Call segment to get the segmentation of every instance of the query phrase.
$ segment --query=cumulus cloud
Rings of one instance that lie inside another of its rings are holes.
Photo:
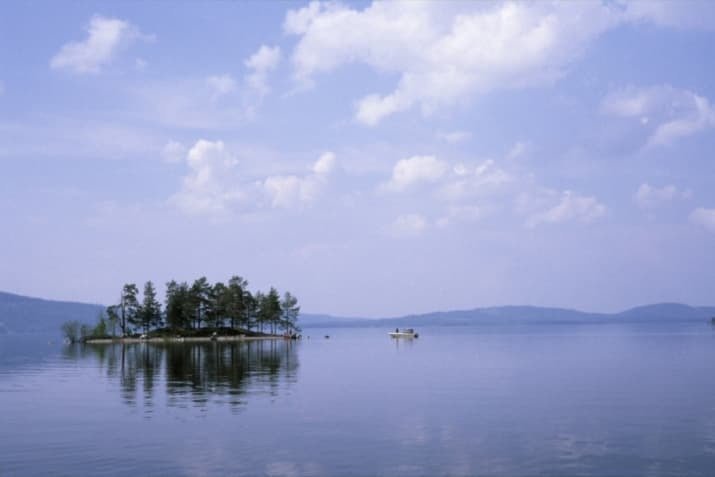
[[[403,191],[421,183],[428,183],[437,181],[447,172],[447,163],[432,156],[414,156],[409,158],[399,160],[393,168],[391,179],[385,185],[384,183],[381,189],[398,192]]]
[[[314,163],[309,174],[304,176],[290,175],[271,176],[265,179],[263,183],[264,190],[268,194],[272,207],[276,207],[287,208],[306,203],[312,202],[319,194],[326,184],[330,175],[334,169],[336,161],[335,156],[332,152],[326,152]]]
[[[222,141],[210,141],[201,139],[189,150],[186,159],[190,172],[184,177],[181,190],[170,198],[170,202],[187,214],[194,215],[224,216],[229,213],[233,204],[242,200],[245,196],[244,192],[240,189],[235,170],[238,161],[236,157],[229,152]]]
[[[512,180],[511,176],[505,171],[497,166],[494,160],[489,159],[475,165],[471,165],[459,163],[454,166],[449,179],[440,189],[438,195],[441,198],[450,201],[458,201],[481,195],[485,193],[493,191],[503,184]]]
[[[126,21],[115,18],[111,18],[95,15],[90,20],[87,30],[87,36],[83,41],[71,42],[62,46],[59,52],[52,57],[49,65],[54,69],[65,69],[79,74],[94,73],[99,73],[103,67],[110,63],[121,49],[125,48],[139,39],[150,39],[150,36],[144,35],[134,26]]]
[[[221,218],[230,216],[237,211],[256,210],[268,208],[291,208],[314,201],[327,185],[330,177],[336,167],[336,158],[332,152],[323,153],[312,165],[309,172],[303,175],[273,175],[250,179],[243,170],[239,169],[239,160],[225,145],[222,141],[210,141],[202,139],[194,144],[186,155],[186,163],[189,169],[188,173],[183,179],[181,189],[168,200],[182,212],[192,215],[202,215]],[[177,142],[171,141],[163,149],[173,160],[181,151],[184,146]]]
[[[428,226],[427,221],[422,215],[413,213],[398,216],[390,226],[388,229],[389,234],[397,238],[402,238],[415,237],[421,235]]]
[[[267,75],[278,66],[281,58],[281,52],[279,47],[269,47],[263,44],[256,52],[245,61],[245,66],[251,71],[246,77],[246,81],[249,87],[261,96],[263,96],[268,93],[270,89],[267,83]]]
[[[689,198],[691,194],[689,191],[679,191],[678,188],[673,185],[667,185],[660,188],[645,183],[640,185],[635,195],[635,200],[638,206],[644,209],[653,209],[665,203],[681,198]]]
[[[224,75],[210,76],[206,78],[206,83],[212,92],[212,100],[216,100],[225,95],[236,91],[237,87],[237,82],[231,75],[225,74]]]
[[[482,3],[376,2],[361,10],[337,4],[313,2],[306,7],[288,12],[284,24],[285,32],[300,37],[291,58],[298,81],[310,81],[315,74],[330,71],[347,63],[361,62],[379,71],[398,73],[400,78],[395,90],[387,94],[371,93],[357,102],[356,119],[367,125],[374,125],[391,114],[418,106],[425,115],[437,108],[453,105],[474,94],[498,89],[530,86],[548,83],[561,76],[569,65],[595,37],[622,20],[621,11],[602,2],[536,2]]]
[[[646,22],[668,27],[711,28],[715,25],[712,2],[672,2],[652,0],[638,2],[593,0],[576,2],[541,1],[537,2],[449,2],[375,1],[361,9],[335,2],[312,2],[304,7],[287,11],[283,30],[299,39],[291,55],[295,79],[300,83],[312,84],[317,74],[329,72],[347,64],[362,63],[381,73],[394,73],[399,78],[392,92],[373,92],[356,101],[355,119],[366,125],[375,125],[394,113],[419,108],[425,116],[437,109],[461,103],[472,96],[500,89],[531,87],[550,84],[559,79],[597,37],[609,30],[624,24]]]
[[[667,145],[683,137],[689,136],[710,128],[715,127],[715,111],[707,98],[683,89],[677,89],[669,85],[662,85],[642,88],[630,87],[611,93],[602,101],[601,108],[604,113],[616,116],[638,120],[647,131],[648,137],[645,147],[651,147]]]
[[[700,207],[692,211],[689,217],[690,221],[693,223],[704,227],[711,232],[715,233],[715,208],[709,209]]]
[[[606,215],[606,207],[602,204],[594,197],[577,195],[570,191],[564,191],[560,195],[556,204],[546,209],[531,214],[526,221],[526,226],[532,228],[542,224],[556,224],[571,221],[577,221],[585,223],[589,223]],[[555,195],[552,190],[549,195]]]

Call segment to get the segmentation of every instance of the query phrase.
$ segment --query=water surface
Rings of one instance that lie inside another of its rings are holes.
[[[311,338],[298,342],[287,341],[156,345],[152,344],[67,346],[38,337],[0,336],[0,475],[585,475],[706,476],[715,470],[715,330],[707,325],[608,325],[487,326],[467,328],[424,328],[416,341],[394,341],[381,329],[307,330]]]

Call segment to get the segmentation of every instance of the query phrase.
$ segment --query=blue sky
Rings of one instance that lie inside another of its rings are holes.
[[[190,280],[205,274],[212,282],[242,274],[256,290],[274,286],[297,294],[305,311],[358,316],[379,316],[507,304],[532,304],[610,311],[660,300],[712,305],[715,301],[715,78],[711,49],[715,41],[715,7],[709,2],[362,2],[358,3],[212,2],[20,2],[4,5],[0,25],[0,212],[4,220],[0,242],[0,289],[42,297],[112,303],[124,282]]]

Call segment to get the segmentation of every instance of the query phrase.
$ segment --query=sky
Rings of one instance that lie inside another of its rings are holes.
[[[273,286],[297,295],[304,312],[373,317],[511,304],[567,307],[593,311],[615,311],[646,303],[674,301],[696,305],[715,304],[715,20],[715,2],[606,1],[576,2],[91,2],[7,2],[0,19],[0,290],[47,298],[110,304],[126,282],[208,279],[216,282],[240,274],[255,291]]]

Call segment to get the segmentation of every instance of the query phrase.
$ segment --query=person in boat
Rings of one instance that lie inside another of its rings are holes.
[[[399,328],[396,328],[395,333],[399,333]]]

